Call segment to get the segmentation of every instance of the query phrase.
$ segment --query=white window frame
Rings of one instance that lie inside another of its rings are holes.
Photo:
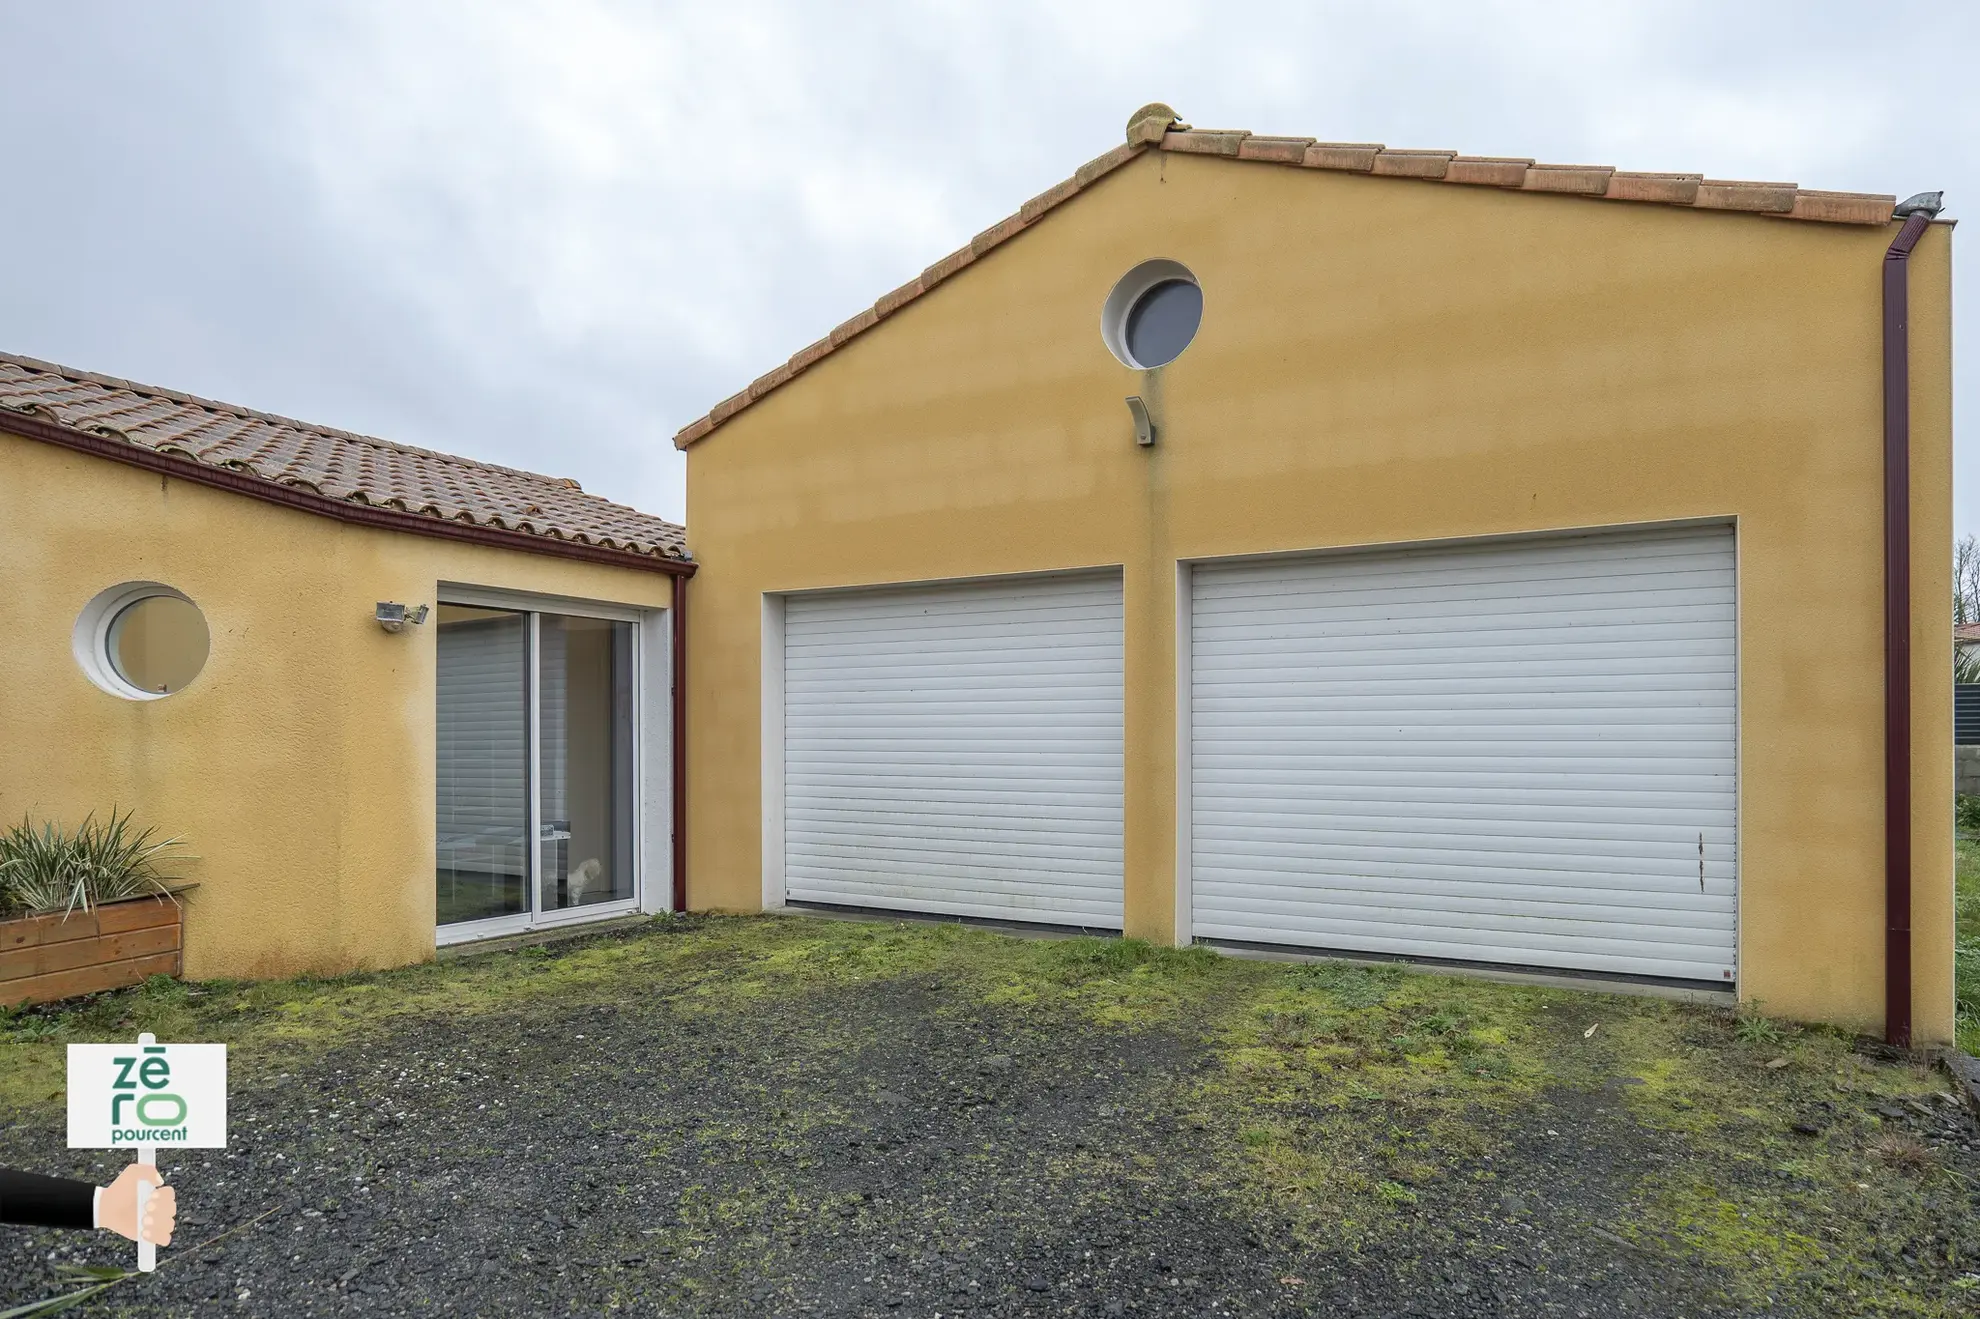
[[[1172,945],[1180,949],[1193,946],[1193,789],[1192,692],[1193,560],[1180,560],[1175,563],[1173,665],[1175,732],[1175,834]]]
[[[121,672],[110,652],[110,632],[124,612],[144,600],[162,598],[179,600],[193,607],[209,634],[209,661],[211,657],[211,629],[197,603],[179,589],[160,582],[143,580],[122,583],[98,593],[84,608],[72,630],[72,653],[87,678],[100,689],[122,699],[143,702],[160,700],[179,692],[156,692],[135,684]],[[199,672],[186,685],[198,680]]]
[[[785,909],[787,897],[785,864],[785,594],[766,593],[762,596],[760,672],[761,676],[760,751],[761,844],[762,881],[761,906],[766,912]]]
[[[527,620],[528,716],[527,747],[529,795],[525,881],[531,908],[521,913],[435,926],[436,947],[671,909],[672,743],[670,680],[672,610],[441,582],[436,595],[440,604],[497,609],[523,613]],[[558,912],[541,911],[541,821],[538,785],[540,758],[540,703],[537,696],[541,615],[548,613],[634,623],[632,646],[633,791],[632,896]],[[649,829],[648,818],[657,809],[664,826]]]

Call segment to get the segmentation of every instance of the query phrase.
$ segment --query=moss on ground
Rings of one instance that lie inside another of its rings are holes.
[[[1493,1210],[1501,1178],[1548,1176],[1561,1095],[1600,1098],[1581,1118],[1580,1138],[1655,1151],[1617,1174],[1592,1229],[1639,1250],[1682,1255],[1723,1270],[1742,1300],[1849,1298],[1848,1308],[1915,1314],[1956,1313],[1943,1294],[1980,1269],[1973,1158],[1957,1166],[1895,1117],[1944,1107],[1942,1079],[1926,1068],[1862,1057],[1845,1036],[1712,1006],[1466,980],[1377,965],[1267,963],[1114,939],[1021,939],[953,925],[886,924],[775,917],[662,919],[631,933],[386,972],[259,984],[155,980],[137,989],[0,1017],[0,1107],[53,1111],[62,1086],[63,1044],[154,1031],[162,1038],[226,1041],[244,1075],[268,1075],[335,1044],[390,1036],[396,1020],[619,1004],[632,995],[714,1023],[819,990],[919,979],[1036,1021],[1042,1046],[1068,1022],[1127,1034],[1158,1029],[1204,1040],[1202,1065],[1179,1076],[1173,1107],[1213,1154],[1203,1165],[1227,1195],[1316,1249],[1358,1252],[1392,1235]],[[768,1204],[682,1203],[676,1212],[689,1236],[775,1216]],[[1980,936],[1980,848],[1960,845],[1963,937]],[[761,1132],[684,1132],[680,1144],[748,1144]],[[816,1103],[789,1118],[793,1129],[834,1118]]]
[[[629,937],[604,936],[384,971],[273,981],[179,981],[159,975],[132,989],[42,1007],[0,1012],[0,1040],[8,1064],[0,1070],[0,1109],[49,1102],[61,1095],[66,1043],[128,1038],[147,1030],[161,1038],[228,1043],[240,1066],[389,1031],[394,1020],[440,1013],[469,1018],[533,1003],[610,1004],[629,992],[662,994],[679,1011],[719,1014],[816,989],[924,973],[973,980],[991,1003],[1067,1005],[1116,1026],[1165,1019],[1193,1003],[1193,989],[1223,962],[1205,949],[1179,951],[1123,938],[1016,939],[973,928],[766,917],[659,918]]]

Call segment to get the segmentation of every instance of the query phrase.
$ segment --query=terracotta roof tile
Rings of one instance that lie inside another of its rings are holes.
[[[872,309],[868,308],[833,329],[828,337],[835,348],[878,323],[878,317]]]
[[[1303,165],[1306,152],[1316,141],[1310,137],[1274,137],[1251,135],[1243,138],[1236,153],[1241,159],[1270,161],[1295,165]]]
[[[1616,171],[1610,176],[1605,197],[1610,200],[1647,202],[1683,206],[1694,205],[1702,175]]]
[[[1130,142],[1116,147],[1083,165],[1076,171],[1074,178],[1082,188],[1141,153],[1137,145],[1131,139]]]
[[[985,229],[966,246],[929,266],[920,276],[795,355],[738,397],[752,401],[806,370],[828,354],[1037,222],[1042,216],[1109,173],[1150,150],[1206,155],[1299,168],[1350,171],[1405,180],[1420,180],[1705,210],[1746,211],[1796,220],[1867,225],[1888,224],[1897,198],[1891,195],[1810,191],[1794,184],[1709,180],[1698,174],[1629,172],[1602,165],[1541,164],[1527,158],[1463,156],[1453,151],[1395,149],[1372,143],[1321,142],[1311,138],[1262,136],[1243,130],[1197,129],[1178,121],[1171,107],[1157,103],[1142,107],[1130,118],[1125,142],[1079,168],[1073,177],[1031,199],[1015,214]],[[705,437],[741,407],[732,398],[676,434],[675,444],[683,449]]]
[[[1788,213],[1790,218],[1838,223],[1877,225],[1890,221],[1893,202],[1891,197],[1865,194],[1799,189],[1796,194],[1793,207]]]
[[[926,268],[920,278],[925,292],[973,262],[979,254],[971,247],[964,247]]]
[[[1450,163],[1458,154],[1450,151],[1384,148],[1376,153],[1372,162],[1372,171],[1375,175],[1440,180],[1444,178]]]
[[[1718,209],[1781,213],[1792,213],[1799,187],[1793,183],[1772,183],[1705,179],[1700,182],[1693,206],[1703,209]]]
[[[1067,179],[1024,203],[1018,214],[1027,225],[1040,216],[1078,193],[1083,187],[1078,177]]]
[[[1531,158],[1507,158],[1473,157],[1458,155],[1448,163],[1444,177],[1446,182],[1518,188],[1525,183],[1528,168],[1535,164]]]
[[[745,388],[717,404],[708,415],[718,424],[748,405],[751,401],[749,389]]]
[[[1243,142],[1250,134],[1246,131],[1207,131],[1185,130],[1166,133],[1160,143],[1163,150],[1191,153],[1210,154],[1233,157],[1238,156]]]
[[[1308,148],[1301,163],[1307,168],[1331,169],[1365,173],[1372,171],[1376,157],[1385,150],[1383,144],[1317,142]]]
[[[409,515],[526,531],[532,535],[654,558],[686,560],[685,531],[680,526],[582,491],[576,482],[452,456],[0,352],[0,430],[5,430],[7,412],[34,416],[71,431],[117,439],[154,452],[179,454],[206,466],[242,472],[277,485],[301,488],[342,501],[403,510]]]
[[[1006,218],[975,236],[968,247],[973,256],[980,256],[1028,227],[1031,221],[1020,213]]]
[[[794,375],[801,372],[831,352],[835,346],[829,336],[811,343],[787,360],[787,364]],[[926,285],[926,275],[922,281]]]
[[[787,381],[794,374],[787,361],[753,381],[747,391],[752,400],[759,398]]]
[[[1611,177],[1615,172],[1613,167],[1573,165],[1535,164],[1527,168],[1522,185],[1525,190],[1579,194],[1600,197],[1606,195]]]

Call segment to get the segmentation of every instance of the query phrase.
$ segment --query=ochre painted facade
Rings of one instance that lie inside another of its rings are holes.
[[[187,895],[185,971],[189,977],[281,975],[392,966],[432,957],[435,931],[435,626],[387,634],[371,618],[378,600],[433,604],[440,581],[660,609],[673,603],[667,575],[348,525],[7,433],[0,421],[0,624],[9,671],[0,712],[0,819],[56,819],[73,827],[88,811],[133,810],[137,823],[186,838],[198,888]],[[127,581],[158,581],[184,592],[202,611],[212,640],[203,671],[184,690],[151,702],[129,701],[102,691],[85,676],[70,648],[76,618],[98,592]]]
[[[1880,264],[1897,226],[1827,224],[1471,188],[1153,152],[1129,163],[690,447],[688,524],[700,570],[691,595],[688,897],[694,908],[754,909],[761,903],[760,629],[765,592],[1110,565],[1123,566],[1126,596],[1126,924],[1131,935],[1173,938],[1176,818],[1175,611],[1178,560],[1698,519],[1737,522],[1740,584],[1740,995],[1774,1013],[1882,1028],[1883,814]],[[1927,232],[1912,261],[1916,1031],[1922,1041],[1952,1034],[1949,579],[1951,528],[1950,227]],[[1099,309],[1121,274],[1154,256],[1184,262],[1204,287],[1204,321],[1192,346],[1168,368],[1144,374],[1121,366],[1101,343]],[[1138,449],[1123,396],[1154,403],[1161,441]]]

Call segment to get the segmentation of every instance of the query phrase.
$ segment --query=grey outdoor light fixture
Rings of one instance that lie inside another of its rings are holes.
[[[398,633],[409,622],[415,625],[423,624],[428,614],[428,605],[409,606],[401,603],[381,601],[376,604],[375,619],[383,630],[389,633]]]
[[[1134,421],[1137,443],[1142,446],[1152,446],[1155,440],[1155,426],[1144,400],[1139,396],[1128,396],[1125,401]]]

